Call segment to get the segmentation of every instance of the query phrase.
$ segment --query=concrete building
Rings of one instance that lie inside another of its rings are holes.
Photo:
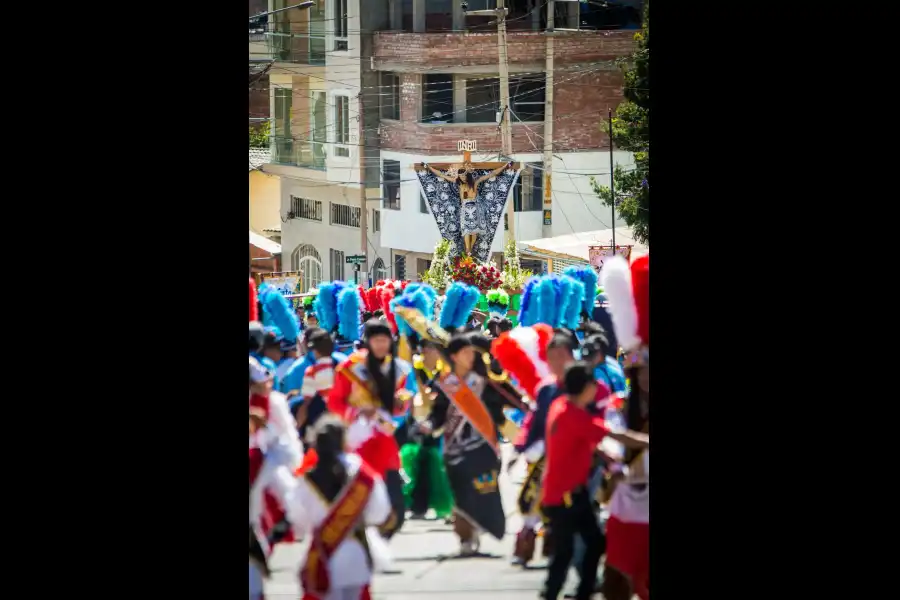
[[[500,109],[496,23],[492,17],[466,17],[458,0],[319,0],[313,9],[284,11],[270,16],[266,35],[273,64],[269,70],[272,123],[272,160],[262,171],[281,176],[283,268],[306,270],[310,286],[323,279],[352,277],[342,260],[349,254],[366,254],[365,279],[404,276],[413,279],[426,268],[440,234],[420,193],[412,164],[419,162],[446,162],[460,159],[458,141],[476,142],[475,160],[496,160],[502,148],[497,120]],[[546,3],[536,0],[507,0],[507,14],[513,158],[527,165],[506,207],[515,206],[515,239],[526,240],[622,226],[592,193],[590,176],[609,180],[608,140],[599,125],[622,99],[622,75],[616,61],[634,51],[634,20],[582,12],[582,3],[556,1],[556,34],[555,49],[552,211],[545,220],[543,172],[546,29]],[[468,0],[468,10],[495,8],[495,0]],[[614,152],[615,163],[626,166],[633,161],[627,152]],[[269,0],[269,11],[296,3],[291,0]],[[505,236],[498,231],[492,249],[501,253]],[[365,218],[360,209],[365,196]]]
[[[359,92],[374,83],[375,74],[370,67],[371,52],[362,48],[360,31],[384,29],[387,15],[379,16],[375,0],[365,3],[366,11],[361,15],[359,0],[320,0],[310,9],[293,9],[269,15],[267,27],[267,51],[272,62],[269,71],[272,124],[271,162],[261,167],[264,173],[281,177],[281,232],[283,269],[302,272],[301,285],[305,290],[325,280],[358,278],[362,281],[387,277],[391,252],[381,244],[380,213],[380,178],[377,159],[377,137],[373,143],[369,135],[359,135],[367,120],[377,116],[378,104],[366,109]],[[366,257],[358,276],[345,257],[362,254]],[[269,11],[297,4],[290,0],[268,0]],[[361,208],[363,193],[372,198]],[[373,157],[368,157],[366,145],[373,146]],[[361,104],[372,116],[361,115]]]

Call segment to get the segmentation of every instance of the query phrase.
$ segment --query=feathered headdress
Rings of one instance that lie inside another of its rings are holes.
[[[617,256],[605,261],[601,274],[601,282],[609,303],[609,309],[618,343],[627,351],[632,351],[644,345],[649,346],[649,255],[636,259],[630,267],[624,258]]]
[[[539,316],[536,289],[540,282],[541,278],[536,276],[530,278],[526,284],[521,299],[518,321],[520,325],[529,326],[536,324]]]
[[[351,286],[346,286],[338,293],[337,307],[339,332],[340,336],[347,340],[352,342],[358,340],[360,336],[361,317],[360,310],[360,290]]]
[[[277,291],[272,289],[265,296],[263,302],[263,310],[267,321],[280,330],[286,341],[295,342],[299,338],[300,330],[296,314],[290,301]]]
[[[542,277],[537,289],[538,311],[538,317],[537,322],[546,324],[557,328],[560,314],[562,291],[562,285],[559,277],[554,275]]]
[[[588,265],[583,267],[573,266],[568,267],[564,270],[564,274],[582,282],[586,291],[582,301],[583,305],[581,310],[588,315],[592,315],[596,293],[589,293],[596,289],[598,278],[593,266]]]
[[[464,326],[480,298],[479,288],[459,282],[454,282],[449,287],[441,310],[440,325],[443,329],[458,329]]]
[[[394,315],[399,333],[404,336],[408,336],[412,334],[413,330],[410,326],[396,311],[397,306],[401,306],[418,310],[425,319],[432,320],[434,313],[434,292],[432,288],[425,284],[412,283],[408,286],[399,297],[394,298],[391,303],[391,310]]]
[[[504,370],[510,373],[529,397],[536,399],[539,383],[551,374],[547,359],[547,348],[553,335],[553,328],[546,324],[539,324],[529,327],[518,327],[508,332],[502,333],[492,344],[492,353]]]
[[[563,282],[568,288],[568,294],[565,302],[561,310],[561,326],[574,331],[578,328],[585,295],[585,285],[580,281],[568,276],[563,276]]]
[[[257,321],[259,317],[258,310],[258,301],[255,282],[252,278],[249,278],[249,322]]]
[[[320,327],[329,332],[334,332],[339,325],[338,308],[337,304],[339,294],[348,285],[344,282],[327,282],[319,286],[319,291],[313,304],[314,310],[319,321]]]
[[[393,281],[386,281],[383,285],[378,288],[378,298],[381,310],[384,311],[385,317],[394,333],[397,333],[397,326],[394,314],[391,310],[390,304],[396,295],[395,286]]]
[[[497,289],[491,290],[486,294],[488,308],[488,312],[493,315],[497,315],[505,317],[508,311],[510,299],[508,294],[503,289]]]
[[[307,311],[313,310],[313,304],[316,298],[318,291],[316,288],[311,288],[308,296],[304,296],[302,301],[304,309]]]

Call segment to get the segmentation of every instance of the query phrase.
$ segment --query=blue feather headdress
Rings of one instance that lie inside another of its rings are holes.
[[[594,298],[595,296],[594,292],[597,286],[598,277],[593,267],[587,265],[582,267],[572,266],[568,267],[564,270],[564,274],[582,282],[586,292],[583,297],[581,310],[589,315],[593,313]]]
[[[536,291],[541,279],[540,277],[535,276],[530,278],[526,284],[521,299],[518,321],[521,326],[530,326],[538,323],[538,304]]]
[[[417,309],[427,320],[433,319],[434,309],[434,298],[424,289],[429,286],[420,286],[417,284],[410,284],[402,295],[392,300],[390,304],[393,311],[397,306]],[[405,336],[409,336],[414,332],[405,320],[398,314],[394,311],[395,318],[399,334]],[[412,293],[410,290],[415,285],[418,287],[412,289]]]
[[[266,292],[263,301],[264,325],[268,325],[267,321],[280,330],[286,340],[290,342],[296,342],[299,337],[300,331],[299,325],[296,314],[290,302],[280,293],[276,290],[270,288]]]
[[[360,309],[361,301],[357,287],[347,285],[339,293],[337,301],[338,323],[340,336],[349,341],[354,342],[360,338],[361,315]]]
[[[339,324],[337,300],[340,293],[347,285],[345,282],[326,282],[320,286],[319,292],[313,305],[320,327],[331,333],[335,331]]]
[[[568,276],[563,276],[563,280],[569,282],[569,294],[563,312],[561,326],[574,331],[578,328],[585,295],[585,287],[582,282]]]
[[[561,293],[561,285],[560,278],[555,275],[550,275],[542,278],[537,289],[538,297],[538,322],[547,324],[553,327],[557,327],[560,315]]]
[[[459,282],[453,282],[447,290],[445,299],[441,308],[440,325],[442,329],[458,329],[464,326],[480,298],[479,288]]]

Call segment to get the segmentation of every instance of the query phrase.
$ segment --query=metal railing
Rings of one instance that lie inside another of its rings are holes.
[[[295,140],[291,138],[272,136],[270,146],[273,164],[296,166],[324,171],[326,167],[326,143],[322,142],[305,140]]]

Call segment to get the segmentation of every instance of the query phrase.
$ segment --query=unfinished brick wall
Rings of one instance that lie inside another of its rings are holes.
[[[377,69],[381,69],[383,64],[401,63],[407,68],[435,69],[440,67],[477,66],[491,66],[496,68],[498,57],[496,33],[484,32],[454,33],[427,33],[379,32],[375,35],[375,60]],[[635,48],[634,31],[615,30],[611,31],[585,31],[557,33],[555,44],[555,61],[560,65],[612,60],[632,53]],[[509,64],[543,64],[545,60],[546,38],[542,33],[530,31],[514,31],[507,34]]]
[[[607,118],[607,108],[615,109],[622,100],[623,74],[617,69],[599,71],[558,72],[554,88],[554,126],[553,143],[554,151],[570,151],[608,148],[608,138],[598,125]],[[381,148],[425,154],[456,154],[458,139],[476,140],[480,152],[491,153],[500,151],[502,141],[496,124],[450,125],[425,125],[418,122],[421,114],[422,98],[421,75],[405,73],[401,76],[401,102],[400,121],[382,120],[380,128]],[[513,123],[512,131],[513,152],[541,152],[543,148],[543,125]]]

